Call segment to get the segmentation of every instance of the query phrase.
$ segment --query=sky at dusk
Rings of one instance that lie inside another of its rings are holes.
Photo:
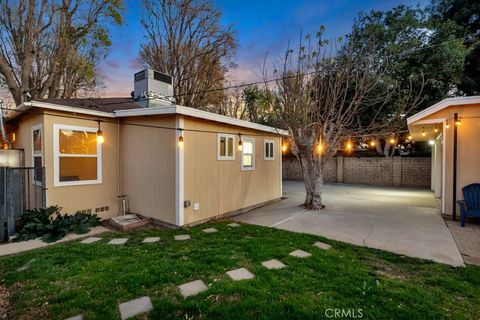
[[[327,27],[325,37],[331,38],[341,36],[349,32],[353,22],[358,13],[362,11],[367,12],[373,9],[380,10],[389,9],[401,4],[412,5],[425,4],[427,0],[336,0],[332,1],[316,0],[216,0],[216,4],[223,13],[222,23],[226,25],[232,25],[237,32],[239,46],[234,61],[239,66],[228,75],[232,84],[237,84],[261,80],[258,75],[266,53],[270,56],[276,56],[284,52],[289,40],[293,42],[299,37],[300,32],[314,34],[322,24]],[[138,55],[140,44],[143,39],[143,30],[140,23],[141,11],[140,0],[126,0],[126,11],[124,17],[124,26],[114,28],[111,34],[112,46],[109,54],[100,66],[106,88],[103,93],[104,97],[129,96],[133,88],[133,74],[143,68]]]

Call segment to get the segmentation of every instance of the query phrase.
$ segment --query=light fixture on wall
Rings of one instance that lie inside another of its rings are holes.
[[[461,118],[459,117],[455,122],[456,125],[459,126],[462,124]]]
[[[286,153],[285,152],[289,149],[288,148],[286,143],[283,143],[282,148],[282,152]]]
[[[178,129],[179,131],[178,145],[180,148],[183,147],[184,144],[183,129]]]
[[[97,122],[98,122],[97,139],[97,143],[103,144],[105,140],[103,134],[103,133],[100,127],[100,122],[102,121],[98,120]]]
[[[431,145],[434,145],[435,144],[434,140],[430,140],[427,142]]]
[[[243,143],[241,138],[241,134],[239,132],[238,136],[239,134],[239,138],[238,147],[237,147],[239,151],[242,151],[243,149]]]

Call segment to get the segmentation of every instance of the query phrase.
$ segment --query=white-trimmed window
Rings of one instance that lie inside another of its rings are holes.
[[[42,184],[43,178],[43,174],[42,170],[43,164],[43,128],[41,124],[37,124],[31,128],[32,134],[32,167],[34,168],[33,173],[32,179],[34,184]]]
[[[82,185],[91,184],[97,184],[102,182],[102,163],[101,144],[97,142],[96,132],[97,128],[84,127],[54,124],[54,186],[61,186]]]
[[[235,160],[235,136],[230,134],[218,134],[217,137],[218,141],[217,142],[217,159],[220,160]]]
[[[241,169],[244,170],[254,170],[255,168],[255,139],[251,138],[242,138],[242,143],[241,164]]]
[[[274,141],[270,140],[264,140],[264,160],[274,160]]]

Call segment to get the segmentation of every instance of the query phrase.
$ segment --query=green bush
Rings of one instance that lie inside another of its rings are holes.
[[[52,206],[45,209],[39,208],[32,210],[28,210],[21,216],[21,226],[14,241],[22,241],[41,237],[43,241],[48,242],[56,241],[62,238],[68,233],[73,232],[80,234],[87,233],[91,227],[100,225],[100,218],[94,214],[87,214],[78,212],[73,215],[61,215],[60,210],[62,209],[57,206]]]

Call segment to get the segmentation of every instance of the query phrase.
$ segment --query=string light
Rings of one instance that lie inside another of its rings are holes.
[[[394,144],[395,143],[395,139],[393,138],[394,137],[390,138],[390,144]]]
[[[450,128],[450,126],[447,118],[446,124],[445,128],[446,126],[446,129],[448,129]]]
[[[178,145],[181,149],[184,145],[183,129],[179,129],[179,132]]]
[[[352,144],[350,139],[349,137],[346,147],[348,152],[350,152],[352,148]]]
[[[458,118],[455,123],[458,127],[459,126],[462,124],[461,119],[462,118]]]
[[[239,135],[238,150],[241,151],[243,150],[243,143],[241,139],[241,134],[237,134]]]
[[[435,125],[434,132],[437,133],[439,131],[437,127],[437,125]]]
[[[320,142],[317,147],[318,154],[319,152],[320,154],[323,150],[323,146]]]
[[[413,138],[410,134],[407,138],[408,140],[412,140]]]
[[[376,144],[375,141],[372,140],[370,143],[371,148],[372,147],[375,147]]]
[[[422,136],[426,136],[425,130],[426,129],[422,128]]]
[[[105,142],[105,138],[104,138],[102,130],[100,128],[100,121],[96,121],[98,122],[97,139],[97,143],[103,144]]]

